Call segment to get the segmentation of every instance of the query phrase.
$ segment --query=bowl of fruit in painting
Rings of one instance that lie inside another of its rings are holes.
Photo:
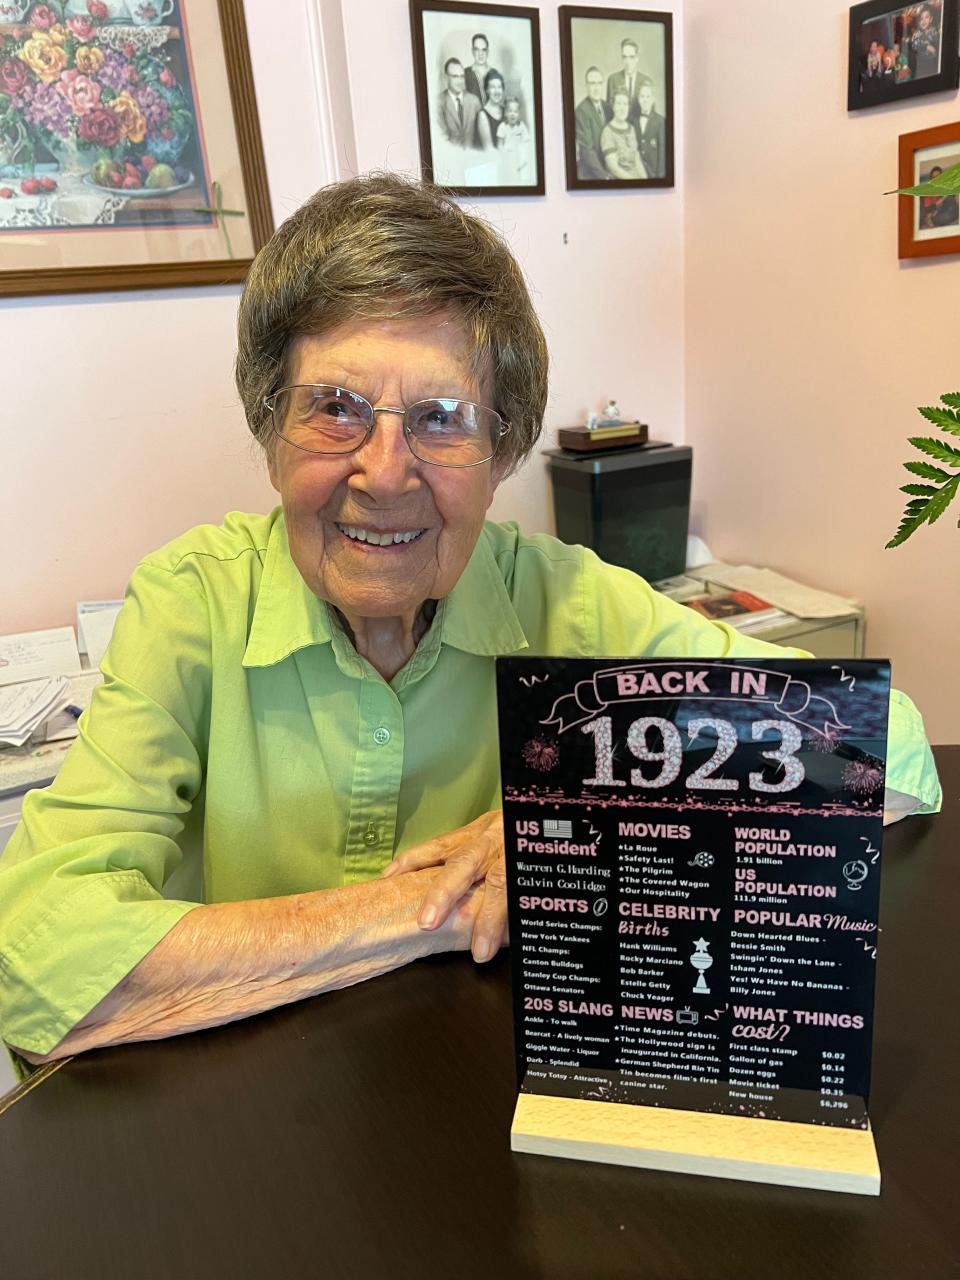
[[[83,180],[86,185],[110,192],[120,192],[126,196],[137,198],[167,195],[184,189],[194,183],[194,175],[187,168],[158,161],[152,154],[145,154],[137,160],[121,160],[105,157],[95,162],[90,173]]]

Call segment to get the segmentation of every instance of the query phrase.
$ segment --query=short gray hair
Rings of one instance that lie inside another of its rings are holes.
[[[401,316],[429,316],[447,310],[461,317],[472,345],[472,370],[479,379],[492,376],[496,409],[510,425],[498,456],[512,471],[532,449],[540,434],[546,400],[548,359],[546,343],[519,266],[505,243],[487,223],[465,212],[439,188],[394,175],[375,173],[322,188],[281,226],[257,256],[246,279],[239,310],[236,382],[251,432],[268,451],[272,447],[271,422],[262,400],[281,388],[289,376],[289,354],[298,337],[328,334],[343,324]]]

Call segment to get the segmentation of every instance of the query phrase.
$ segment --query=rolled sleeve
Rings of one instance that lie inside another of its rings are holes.
[[[105,679],[79,723],[77,737],[54,784],[26,795],[21,821],[0,863],[0,1036],[9,1046],[45,1055],[121,981],[183,916],[200,902],[164,898],[164,890],[184,860],[184,834],[203,783],[208,651],[204,603],[195,586],[147,563],[134,573],[103,667]]]
[[[604,656],[623,656],[631,654],[670,657],[789,657],[805,659],[813,656],[805,650],[773,644],[739,632],[725,623],[708,621],[695,611],[655,591],[638,574],[602,563],[591,551],[584,551],[584,588],[582,595],[587,612],[586,629],[593,632],[596,654]],[[941,791],[931,750],[920,713],[907,695],[893,688],[889,705],[886,778],[887,793],[901,793],[894,816],[938,812],[941,804]]]

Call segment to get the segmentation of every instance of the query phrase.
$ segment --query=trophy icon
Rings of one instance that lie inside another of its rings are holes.
[[[710,943],[702,937],[694,943],[695,949],[689,960],[698,972],[697,980],[693,988],[693,994],[709,994],[710,990],[705,981],[705,972],[714,964],[714,959],[707,951]]]

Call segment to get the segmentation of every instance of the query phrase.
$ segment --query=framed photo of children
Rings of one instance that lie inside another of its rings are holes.
[[[915,189],[916,195],[899,195],[899,258],[908,258],[960,254],[960,121],[954,123],[900,135],[898,187]]]
[[[856,110],[898,101],[924,94],[957,88],[960,69],[958,52],[958,0],[924,0],[920,3],[894,5],[890,0],[868,0],[849,9],[848,110]]]
[[[237,282],[243,279],[254,255],[273,229],[241,0],[25,0],[0,0],[0,296]]]
[[[511,6],[412,0],[410,6],[421,161],[425,178],[455,194],[490,195],[541,195],[545,192],[538,10]]]
[[[562,5],[559,11],[567,189],[597,189],[673,187],[674,176],[672,14],[666,13]]]

